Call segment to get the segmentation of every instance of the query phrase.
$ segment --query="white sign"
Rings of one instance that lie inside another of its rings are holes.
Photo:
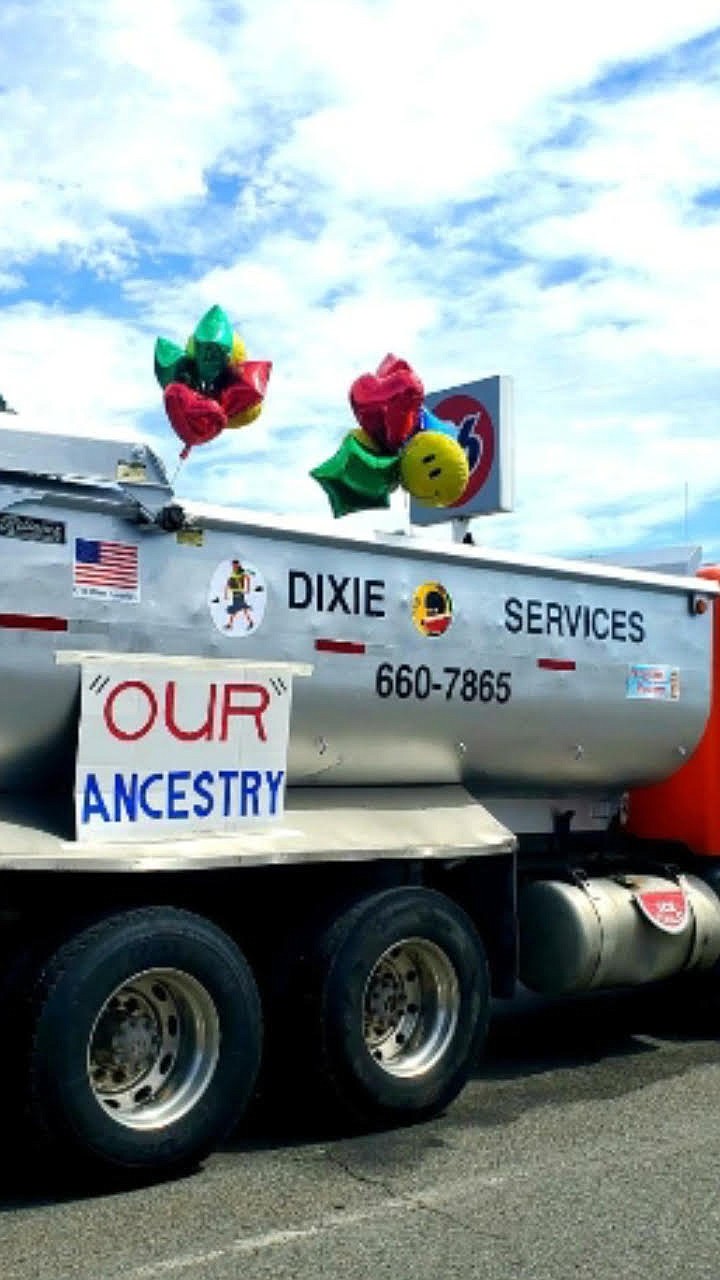
[[[280,818],[283,812],[292,685],[292,675],[310,672],[293,664],[232,663],[185,659],[119,658],[115,655],[82,656],[81,709],[75,796],[77,839],[81,842],[109,842],[170,838],[181,835],[230,833],[251,824],[266,824]]]
[[[458,430],[458,438],[467,455],[469,467],[469,477],[466,489],[454,504],[443,508],[428,507],[411,498],[410,517],[412,523],[422,526],[513,510],[514,497],[514,459],[512,379],[505,375],[497,375],[426,395],[425,403],[428,409],[443,421],[454,423]]]

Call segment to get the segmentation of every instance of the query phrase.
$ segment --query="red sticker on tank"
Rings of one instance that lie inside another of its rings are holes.
[[[689,906],[687,896],[682,888],[669,888],[658,890],[649,890],[634,894],[635,901],[645,917],[654,925],[664,931],[673,934],[681,932],[686,926],[689,916]]]

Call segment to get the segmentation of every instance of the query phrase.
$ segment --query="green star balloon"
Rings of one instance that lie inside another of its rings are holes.
[[[192,347],[199,375],[202,382],[209,385],[216,382],[225,368],[232,349],[233,339],[233,332],[230,320],[222,308],[216,305],[209,309],[198,323],[194,331]]]
[[[389,495],[397,487],[399,480],[399,462],[396,456],[381,455],[368,449],[358,441],[354,434],[348,433],[335,454],[310,472],[311,476],[320,484],[329,499],[333,513],[336,518],[361,510],[389,507]]]
[[[163,389],[171,382],[184,382],[190,385],[195,385],[195,369],[193,361],[184,350],[171,341],[159,336],[156,341],[154,355],[154,369],[156,378]]]

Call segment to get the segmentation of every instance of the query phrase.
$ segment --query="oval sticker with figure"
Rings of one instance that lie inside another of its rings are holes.
[[[213,572],[208,595],[208,603],[214,626],[228,638],[249,636],[261,626],[265,610],[266,592],[264,578],[254,565],[239,557],[221,562]]]
[[[449,593],[440,582],[426,582],[415,590],[412,605],[412,618],[417,629],[425,636],[439,636],[445,633],[451,625],[453,610],[452,601]]]

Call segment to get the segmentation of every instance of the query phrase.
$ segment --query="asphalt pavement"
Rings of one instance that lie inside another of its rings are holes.
[[[674,990],[548,1002],[525,998],[499,1009],[485,1059],[463,1094],[444,1116],[423,1125],[368,1135],[328,1133],[298,1110],[297,1125],[260,1114],[190,1177],[128,1189],[44,1181],[43,1170],[19,1171],[5,1165],[0,1185],[0,1280],[330,1280],[614,1280],[718,1280],[720,1272],[720,1049],[715,1005],[686,1000]]]

